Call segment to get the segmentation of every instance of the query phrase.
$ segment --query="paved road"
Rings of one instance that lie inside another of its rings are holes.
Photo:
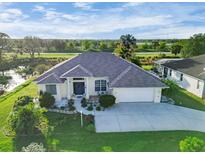
[[[186,108],[169,104],[161,103],[157,104],[151,103],[119,103],[109,109],[105,111],[95,112],[95,120],[96,132],[118,132],[141,131],[150,131],[171,130],[193,130],[205,132],[205,112]]]

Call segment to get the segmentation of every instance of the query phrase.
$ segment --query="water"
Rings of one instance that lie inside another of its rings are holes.
[[[12,78],[13,79],[9,80],[9,83],[5,90],[5,91],[9,92],[12,91],[12,90],[26,81],[27,80],[22,77],[22,76],[15,72],[15,70],[8,70],[10,71],[6,71],[5,74],[7,76],[11,76]]]

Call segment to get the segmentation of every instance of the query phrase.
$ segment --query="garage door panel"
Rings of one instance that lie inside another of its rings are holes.
[[[153,102],[154,100],[154,89],[152,88],[115,88],[114,90],[113,88],[113,93],[115,97],[116,97],[118,102]]]

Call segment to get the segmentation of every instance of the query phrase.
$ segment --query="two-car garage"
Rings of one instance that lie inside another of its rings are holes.
[[[113,95],[116,97],[116,101],[117,103],[122,102],[152,102],[159,103],[161,99],[161,92],[162,88],[113,88]]]

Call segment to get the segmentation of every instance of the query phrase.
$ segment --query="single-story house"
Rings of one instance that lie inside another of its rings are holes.
[[[134,64],[127,61],[111,53],[103,52],[86,52],[75,57],[69,60],[67,60],[55,66],[40,76],[35,80],[39,87],[39,90],[46,91],[50,93],[54,96],[57,101],[59,101],[65,98],[69,99],[79,95],[87,98],[87,100],[90,96],[94,96],[102,94],[113,94],[116,98],[116,102],[150,102],[159,103],[161,99],[161,92],[163,88],[167,88],[167,86],[163,83],[156,77]]]
[[[187,58],[175,60],[168,60],[160,64],[160,68],[157,69],[160,70],[161,70],[162,76],[167,79],[175,81],[179,86],[183,88],[201,98],[205,98],[205,55],[199,55],[201,56],[196,56],[191,58]]]

